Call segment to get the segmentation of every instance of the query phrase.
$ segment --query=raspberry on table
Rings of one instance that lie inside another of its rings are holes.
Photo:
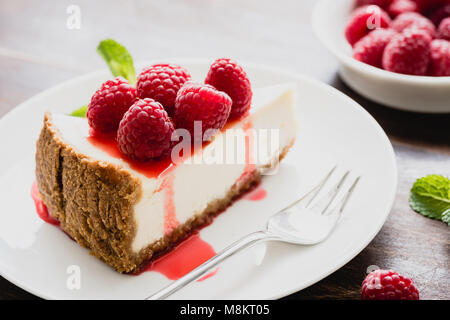
[[[436,38],[436,28],[432,22],[432,21],[418,13],[414,12],[406,12],[408,13],[403,13],[396,17],[392,22],[391,27],[398,32],[402,32],[407,29],[411,28],[415,28],[423,30],[429,33],[432,38]]]
[[[205,83],[211,85],[217,89],[217,90],[225,92],[231,99],[232,103],[230,115],[230,119],[234,119],[239,118],[248,113],[251,106],[252,95],[251,84],[247,75],[243,68],[233,60],[226,58],[219,58],[211,65],[205,80]]]
[[[401,14],[403,13],[410,12],[417,12],[418,10],[418,6],[416,2],[412,0],[395,0],[388,6],[387,10],[391,17],[396,17]]]
[[[450,76],[450,42],[446,40],[440,39],[436,39],[431,42],[430,48],[431,54],[430,52],[431,59],[429,73],[429,75],[434,76]]]
[[[363,37],[370,32],[376,29],[381,28],[388,28],[391,22],[389,15],[381,8],[375,5],[370,5],[357,8],[352,14],[350,20],[347,25],[345,31],[345,35],[347,40],[352,46]]]
[[[426,31],[415,29],[406,29],[403,33],[397,34],[388,44],[385,49],[382,60],[383,69],[393,72],[412,75],[426,75],[430,60],[430,44],[432,39]]]
[[[176,96],[178,91],[185,82],[191,79],[189,72],[184,68],[180,66],[172,64],[156,64],[144,69],[138,76],[136,85],[138,98],[151,98],[161,103],[171,117],[173,115]]]
[[[400,275],[396,272],[391,270],[377,270],[370,273],[365,279],[362,284],[361,299],[366,300],[419,300],[419,292],[413,280],[404,276]]]
[[[111,135],[115,135],[121,120],[124,114],[134,102],[136,99],[136,89],[128,83],[128,81],[121,77],[118,77],[113,80],[109,80],[102,84],[100,88],[95,92],[91,99],[87,112],[87,119],[94,135],[106,136]]]
[[[146,98],[141,100],[136,101],[125,114],[120,123],[117,135],[118,146],[121,153],[133,160],[142,161],[148,161],[157,158],[162,158],[169,155],[172,145],[171,137],[174,130],[174,124],[161,104],[153,99]]]
[[[368,5],[377,5],[382,8],[384,9],[388,7],[393,0],[357,0],[356,2],[356,6],[358,7]]]
[[[440,24],[438,30],[438,38],[450,41],[450,17],[443,19]]]
[[[222,129],[229,117],[233,100],[224,92],[220,91],[210,85],[187,82],[178,92],[175,104],[175,118],[176,127],[185,129],[189,131],[191,135],[191,142],[202,140],[210,138],[213,132],[206,133],[208,129],[217,130]],[[194,121],[201,121],[202,137],[194,136]]]
[[[382,59],[385,48],[392,38],[397,34],[395,30],[389,29],[377,29],[367,35],[360,40],[356,43],[353,49],[353,56],[355,59],[378,68],[382,68]]]

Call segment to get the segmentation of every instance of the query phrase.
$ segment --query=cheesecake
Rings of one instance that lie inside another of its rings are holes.
[[[113,141],[92,136],[87,119],[47,112],[44,116],[44,124],[37,142],[36,163],[36,179],[39,193],[51,216],[59,222],[61,228],[80,245],[89,249],[92,254],[121,273],[137,273],[143,265],[169,251],[176,245],[200,228],[209,224],[216,215],[222,212],[235,200],[260,182],[262,175],[275,173],[279,160],[283,159],[294,142],[297,131],[295,111],[295,85],[283,84],[254,90],[250,113],[235,121],[231,121],[198,148],[185,152],[175,161],[173,156],[162,160],[139,163],[123,156]]]

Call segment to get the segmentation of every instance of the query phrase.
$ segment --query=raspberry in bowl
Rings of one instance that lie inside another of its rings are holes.
[[[381,104],[401,110],[429,113],[450,113],[450,71],[448,67],[450,59],[446,36],[448,20],[444,19],[450,15],[446,8],[450,0],[433,0],[433,5],[423,1],[383,0],[322,0],[317,3],[313,16],[313,26],[316,36],[337,59],[340,64],[339,73],[344,82],[355,91],[367,98]],[[362,33],[360,25],[366,29]],[[415,5],[407,4],[414,1]],[[353,38],[359,38],[355,43]]]

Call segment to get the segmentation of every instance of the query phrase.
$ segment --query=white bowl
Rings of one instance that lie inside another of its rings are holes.
[[[352,50],[345,37],[345,28],[354,7],[354,0],[320,0],[314,10],[312,21],[315,34],[326,47],[340,62],[340,76],[351,88],[367,98],[384,105],[403,110],[431,113],[450,113],[450,77],[434,77],[405,75],[391,72],[376,68],[353,59]]]

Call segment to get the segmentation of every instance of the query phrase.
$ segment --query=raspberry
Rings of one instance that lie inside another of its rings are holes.
[[[430,66],[429,75],[434,76],[450,76],[450,41],[437,39],[432,41],[430,46],[431,54],[431,61]]]
[[[378,6],[374,5],[364,6],[356,9],[352,14],[351,18],[346,27],[345,31],[346,39],[352,46],[359,40],[367,34],[373,30],[377,28],[388,28],[391,22],[389,15],[382,9]]]
[[[397,33],[391,29],[379,29],[375,30],[364,37],[355,44],[353,52],[353,56],[355,59],[370,65],[380,68],[382,67],[382,58],[384,50],[386,46],[390,41]]]
[[[444,19],[450,16],[450,3],[448,2],[445,3],[430,10],[427,14],[428,18],[436,25],[434,26],[439,26],[443,19]]]
[[[439,26],[438,31],[438,37],[441,39],[449,40],[450,42],[450,17],[443,19]]]
[[[434,25],[430,20],[416,12],[406,12],[408,13],[403,13],[396,17],[392,23],[391,27],[398,32],[402,32],[407,29],[411,28],[415,28],[423,30],[429,33],[433,39],[436,35],[436,29]]]
[[[404,74],[417,75],[426,75],[430,59],[430,43],[432,39],[428,33],[422,30],[412,29],[407,29],[402,33],[395,36],[386,47],[383,55],[382,64],[384,69],[390,71]]]
[[[368,5],[377,5],[382,8],[384,9],[388,7],[393,0],[357,0],[356,5],[358,7]]]
[[[201,121],[202,128],[202,133],[205,139],[209,139],[213,133],[206,134],[206,130],[211,129],[222,129],[227,121],[231,111],[232,101],[230,97],[225,93],[217,90],[212,86],[205,84],[200,84],[188,82],[178,92],[175,104],[175,122],[178,128],[183,128],[188,130],[193,138],[197,141],[202,140],[201,137],[194,136],[194,121]]]
[[[365,279],[362,284],[361,298],[364,300],[419,300],[419,292],[415,285],[413,280],[398,274],[397,272],[390,270],[377,270],[370,273]]]
[[[167,111],[169,115],[173,115],[176,96],[178,91],[184,83],[190,79],[191,77],[187,70],[181,66],[170,64],[157,64],[146,68],[139,74],[136,87],[138,96],[141,98],[151,98],[161,103]]]
[[[211,85],[217,89],[226,93],[232,100],[232,104],[230,118],[240,118],[250,110],[252,95],[251,85],[247,75],[243,68],[234,61],[226,58],[219,58],[211,65],[205,80],[205,83]]]
[[[134,102],[136,98],[136,91],[123,77],[118,77],[113,80],[109,80],[102,84],[100,88],[94,94],[91,99],[87,112],[87,117],[90,127],[92,128],[95,135],[114,135],[124,114]]]
[[[391,17],[396,17],[401,14],[403,13],[410,12],[416,12],[418,11],[418,7],[417,3],[411,0],[394,0],[390,5],[387,10]]]
[[[154,100],[146,97],[145,99],[136,101],[125,114],[120,123],[117,135],[118,147],[122,154],[134,160],[141,161],[148,161],[157,158],[161,158],[168,155],[172,145],[171,138],[174,129],[174,125],[162,105]]]

